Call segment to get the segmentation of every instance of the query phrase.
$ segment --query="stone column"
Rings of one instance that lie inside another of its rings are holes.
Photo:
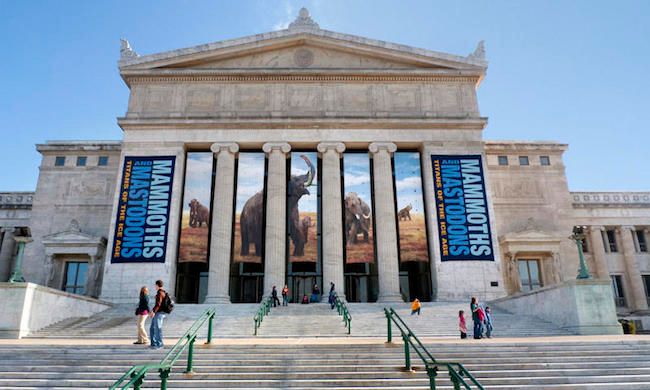
[[[20,236],[14,236],[13,238],[16,242],[18,246],[18,251],[11,275],[9,279],[9,283],[21,282],[25,282],[22,272],[22,263],[24,255],[24,251],[26,244],[31,242],[34,240],[30,237]]]
[[[648,305],[640,269],[636,259],[635,249],[632,237],[632,233],[634,230],[634,226],[623,226],[617,229],[622,246],[627,276],[630,283],[629,290],[631,293],[631,300],[628,300],[630,310],[635,311],[648,310]]]
[[[288,143],[267,143],[263,145],[263,151],[268,155],[266,194],[266,221],[264,267],[264,296],[269,296],[274,285],[280,290],[285,283],[286,275],[286,246],[287,242],[286,225],[286,186],[287,182],[286,159],[291,147]]]
[[[375,238],[377,253],[379,292],[378,302],[402,302],[399,283],[399,266],[397,242],[397,232],[391,156],[397,149],[395,143],[383,142],[377,142],[369,144],[369,150],[373,156],[374,211],[375,225]]]
[[[321,190],[322,230],[321,234],[322,244],[323,287],[323,300],[325,301],[329,298],[325,292],[329,290],[329,282],[335,283],[337,294],[341,299],[345,299],[343,252],[343,237],[341,183],[340,156],[345,150],[345,144],[338,142],[324,142],[317,145],[317,149],[321,156],[322,163],[321,170]]]
[[[609,279],[610,277],[603,241],[603,237],[602,233],[604,230],[604,226],[589,226],[590,248],[596,267],[596,274],[599,279]]]
[[[235,166],[235,157],[240,147],[235,143],[215,143],[210,147],[217,161],[215,182],[213,192],[211,232],[207,294],[205,302],[210,304],[223,303],[230,303],[229,290],[229,281],[232,239],[234,196]]]
[[[9,228],[5,227],[5,228],[0,229],[0,233],[2,233],[3,237],[2,242],[0,248],[0,282],[7,282],[11,274],[12,260],[13,251],[14,247],[14,242],[13,235],[15,231],[14,227]]]

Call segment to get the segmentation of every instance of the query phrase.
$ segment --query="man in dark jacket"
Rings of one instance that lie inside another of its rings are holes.
[[[271,294],[273,302],[273,307],[276,307],[276,305],[280,305],[280,301],[279,300],[277,290],[275,285],[274,287],[273,285]]]
[[[162,333],[163,322],[167,314],[167,309],[164,304],[167,294],[163,287],[163,282],[160,280],[156,280],[155,285],[157,291],[155,301],[155,305],[149,315],[153,318],[150,327],[150,331],[151,349],[159,349],[164,346],[163,339],[163,331]]]

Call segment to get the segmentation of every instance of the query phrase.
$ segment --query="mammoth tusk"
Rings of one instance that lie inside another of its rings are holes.
[[[358,221],[360,219],[359,214],[355,214],[355,217]]]
[[[362,214],[365,219],[370,219],[370,214],[366,215],[367,214]]]
[[[306,163],[309,169],[308,173],[306,175],[306,180],[305,187],[307,187],[311,185],[314,177],[315,175],[315,168],[307,156],[303,154],[303,155],[300,156]]]

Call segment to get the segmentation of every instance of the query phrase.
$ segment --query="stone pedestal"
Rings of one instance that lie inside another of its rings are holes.
[[[229,290],[229,281],[233,220],[233,209],[235,170],[235,156],[239,149],[237,143],[216,143],[210,146],[216,160],[216,174],[213,193],[210,250],[207,295],[204,303],[216,304],[221,303],[230,303]]]
[[[590,248],[589,246],[596,268],[595,273],[598,278],[609,280],[609,271],[602,237],[602,233],[604,229],[602,226],[590,226],[589,228]]]
[[[377,252],[379,290],[378,302],[402,302],[399,286],[399,264],[397,242],[397,233],[391,156],[397,149],[395,144],[378,142],[369,144],[369,150],[372,154],[373,168],[374,199],[375,237]]]
[[[634,244],[632,235],[634,231],[634,227],[630,226],[623,226],[617,230],[619,236],[623,253],[627,276],[629,280],[629,290],[631,293],[631,299],[628,300],[628,306],[633,311],[642,311],[649,310],[642,277],[639,266],[636,259]]]
[[[343,233],[342,214],[341,181],[340,158],[345,149],[345,144],[334,142],[325,142],[318,144],[317,149],[321,156],[322,163],[321,167],[322,227],[321,237],[322,241],[323,289],[323,301],[329,298],[325,292],[329,290],[329,283],[334,282],[340,299],[345,299],[343,252]]]
[[[286,225],[286,186],[287,178],[286,163],[287,155],[292,147],[287,143],[265,143],[262,150],[268,155],[266,195],[266,225],[264,263],[264,296],[269,296],[274,285],[280,290],[284,286],[286,278],[286,246],[287,242]]]

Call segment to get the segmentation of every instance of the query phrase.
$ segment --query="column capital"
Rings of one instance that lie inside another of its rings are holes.
[[[623,226],[618,226],[615,228],[616,232],[618,232],[620,233],[624,231],[635,231],[635,227],[631,225],[621,225]]]
[[[368,149],[371,153],[375,154],[381,151],[386,151],[391,154],[395,152],[397,150],[397,146],[394,143],[390,142],[374,142],[369,145]]]
[[[323,154],[330,150],[335,152],[340,155],[342,153],[346,150],[346,147],[344,143],[340,142],[322,142],[317,145],[317,151],[322,154]]]
[[[210,148],[216,158],[220,152],[228,152],[232,154],[238,153],[239,149],[239,145],[236,143],[213,143]]]
[[[595,225],[591,226],[592,225],[588,226],[588,231],[591,232],[601,232],[605,230],[604,226]]]
[[[270,154],[275,150],[279,151],[284,154],[290,153],[291,149],[291,145],[285,142],[269,142],[264,144],[262,148],[263,150],[266,154]]]

